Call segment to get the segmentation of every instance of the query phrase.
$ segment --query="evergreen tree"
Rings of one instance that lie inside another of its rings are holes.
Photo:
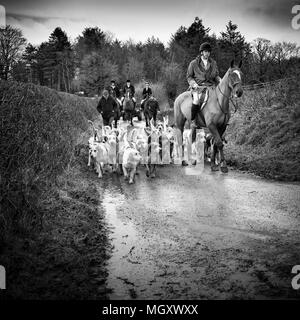
[[[248,63],[250,52],[250,46],[245,40],[244,36],[241,35],[240,31],[238,31],[238,26],[230,21],[229,21],[226,27],[226,32],[221,32],[221,37],[219,40],[219,48],[220,52],[218,61],[219,65],[220,73],[224,74],[230,65],[231,60],[233,59],[236,61],[243,60],[243,69],[245,70],[249,67]]]
[[[51,34],[47,45],[48,53],[48,58],[46,58],[46,68],[51,68],[51,87],[61,90],[69,92],[71,88],[71,80],[74,74],[74,68],[73,51],[71,45],[65,32],[61,28],[57,27]]]
[[[100,95],[103,89],[110,84],[111,79],[119,80],[118,66],[105,57],[104,57],[99,53],[93,52],[89,55],[86,55],[83,60],[81,64],[80,71],[80,87],[86,94],[91,95]]]
[[[106,44],[106,36],[105,34],[100,28],[96,27],[88,27],[90,28],[85,28],[81,35],[77,38],[75,46],[76,58],[77,65],[79,66],[85,55],[89,55],[93,52],[101,52],[104,48]]]

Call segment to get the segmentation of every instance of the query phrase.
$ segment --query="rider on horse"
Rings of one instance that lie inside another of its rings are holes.
[[[143,110],[144,106],[144,105],[147,99],[152,96],[152,90],[149,86],[149,83],[147,82],[145,82],[145,88],[143,90],[142,94],[143,98],[141,102],[141,107]]]
[[[132,85],[130,80],[128,80],[127,79],[126,84],[123,89],[123,93],[124,95],[121,100],[122,104],[123,103],[124,97],[129,90],[129,93],[132,100],[134,103],[134,108],[136,105],[136,100],[134,96],[135,92],[135,89],[133,85]]]
[[[116,84],[115,80],[111,80],[111,84],[110,85],[107,89],[109,92],[110,96],[112,96],[119,104],[120,106],[121,104],[121,94],[119,89],[116,85]]]
[[[212,50],[211,45],[207,42],[205,42],[200,45],[199,51],[200,55],[195,59],[190,62],[187,72],[187,80],[189,84],[192,89],[192,93],[193,101],[191,112],[191,123],[192,127],[197,127],[196,120],[195,122],[196,116],[200,109],[205,95],[201,93],[211,86],[216,85],[220,82],[221,78],[219,77],[219,73],[216,61],[211,58],[210,55]]]

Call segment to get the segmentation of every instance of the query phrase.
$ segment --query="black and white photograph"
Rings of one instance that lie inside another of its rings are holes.
[[[120,301],[152,301],[143,314],[200,313],[192,302],[211,300],[300,300],[300,2],[292,0],[150,0],[0,0],[0,272],[0,306],[15,300],[91,300],[106,303],[98,312],[99,318],[136,317],[138,309],[119,309]],[[176,300],[186,303],[182,312],[176,309]],[[166,312],[163,301],[174,301]]]

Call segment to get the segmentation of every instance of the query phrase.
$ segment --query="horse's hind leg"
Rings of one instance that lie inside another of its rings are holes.
[[[180,131],[180,137],[177,141],[178,145],[178,150],[180,153],[179,157],[182,159],[184,154],[183,136],[184,127],[185,121],[186,123],[186,118],[184,118],[183,115],[179,122],[177,122],[177,126]],[[184,160],[182,160],[182,166],[188,166],[188,162]]]
[[[146,124],[146,127],[149,127],[148,118],[146,114],[144,113],[145,120]]]

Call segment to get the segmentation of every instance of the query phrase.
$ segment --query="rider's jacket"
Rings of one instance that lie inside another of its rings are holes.
[[[110,86],[106,89],[108,90],[110,95],[114,98],[118,98],[119,99],[121,95],[119,88],[116,85],[114,88],[111,86]]]
[[[217,64],[215,60],[209,57],[208,60],[208,67],[206,70],[200,56],[198,56],[198,57],[190,62],[186,75],[189,85],[192,86],[196,83],[199,85],[209,85],[218,84],[219,71],[218,70]]]
[[[108,96],[107,100],[106,98],[102,96],[99,101],[98,106],[97,104],[97,109],[99,113],[102,113],[103,118],[107,119],[108,118],[114,115],[118,107],[116,101],[110,96]]]
[[[146,99],[152,95],[152,91],[151,88],[145,89],[147,88],[144,88],[142,93],[143,97],[143,99]]]
[[[129,91],[130,89],[131,97],[134,97],[135,91],[135,89],[133,85],[132,84],[128,87],[126,84],[123,89],[123,94],[125,95],[128,89]]]

